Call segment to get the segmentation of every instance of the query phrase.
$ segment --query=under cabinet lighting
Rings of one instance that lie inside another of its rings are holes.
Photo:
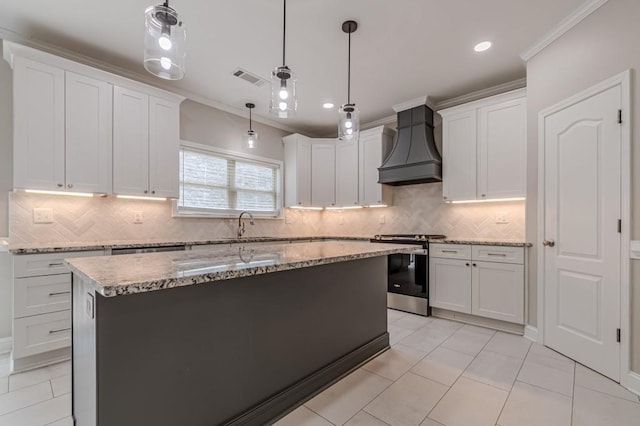
[[[364,207],[362,206],[347,206],[343,207],[327,207],[326,210],[343,210],[356,209],[360,209]]]
[[[476,203],[499,202],[520,201],[524,201],[527,199],[524,197],[517,197],[515,198],[508,198],[494,199],[472,200],[445,201],[447,202],[445,203],[454,204],[463,204]]]
[[[364,207],[371,208],[381,208],[388,207],[388,205],[384,204],[378,204],[374,205],[368,205]]]
[[[167,199],[168,198],[162,197],[150,197],[142,196],[122,195],[117,195],[117,198],[122,199],[144,200],[153,201],[166,201]]]
[[[323,210],[323,208],[321,207],[314,207],[296,206],[291,206],[287,208],[302,210],[318,210],[316,211]]]
[[[92,193],[68,192],[64,191],[55,191],[43,190],[25,189],[24,191],[27,193],[43,194],[48,195],[62,195],[82,197],[92,197],[95,195]]]

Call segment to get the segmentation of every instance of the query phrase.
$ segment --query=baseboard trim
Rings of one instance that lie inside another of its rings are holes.
[[[640,374],[637,373],[632,371],[629,371],[626,383],[622,384],[630,391],[640,396]]]
[[[298,405],[306,401],[345,376],[375,355],[389,348],[389,334],[385,332],[384,334],[344,356],[302,380],[294,384],[278,394],[230,421],[225,425],[259,425],[270,424],[273,420],[284,416]]]
[[[537,343],[538,341],[538,328],[531,325],[526,325],[524,329],[524,337],[532,341]]]
[[[3,338],[0,338],[0,355],[7,354],[5,353],[10,353],[12,349],[12,337],[7,337]]]

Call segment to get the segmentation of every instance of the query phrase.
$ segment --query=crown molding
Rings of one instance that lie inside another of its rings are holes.
[[[246,117],[247,113],[245,108],[238,108],[204,96],[166,84],[150,76],[132,71],[70,50],[34,39],[28,38],[20,34],[0,26],[0,39],[16,43],[73,61],[85,65],[89,66],[163,90],[182,96],[188,99],[231,114],[242,117]],[[253,121],[292,133],[302,133],[307,134],[308,132],[302,130],[262,116],[254,114]]]
[[[548,46],[591,14],[607,2],[609,0],[588,0],[562,20],[550,31],[539,40],[532,46],[520,55],[524,61],[528,61]]]
[[[522,78],[516,80],[487,88],[476,91],[463,95],[438,102],[435,106],[434,110],[440,110],[450,108],[459,105],[497,95],[526,87],[526,78]]]
[[[427,99],[427,95],[403,102],[399,104],[393,105],[392,108],[396,113],[410,109],[419,106],[426,105]]]

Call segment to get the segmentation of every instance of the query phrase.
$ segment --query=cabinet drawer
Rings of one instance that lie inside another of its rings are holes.
[[[14,277],[16,278],[29,277],[56,274],[66,273],[70,272],[64,264],[64,259],[77,257],[100,256],[105,253],[101,251],[66,252],[41,254],[13,255]]]
[[[520,264],[524,264],[524,247],[495,246],[472,245],[472,260],[495,262]]]
[[[27,316],[67,310],[71,309],[71,274],[59,274],[57,275],[21,278],[14,279],[14,317],[19,318]]]
[[[14,335],[13,358],[20,358],[71,346],[71,310],[58,312],[27,317],[14,320]]]
[[[429,244],[429,257],[457,259],[470,260],[471,258],[471,245],[442,244]]]

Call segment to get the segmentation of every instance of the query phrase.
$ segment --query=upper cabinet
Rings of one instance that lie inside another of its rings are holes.
[[[526,89],[520,89],[514,91],[440,111],[443,121],[443,196],[445,201],[494,199],[524,197],[526,193]]]
[[[14,188],[109,194],[150,195],[169,197],[178,197],[179,137],[179,106],[183,98],[165,91],[33,49],[4,41],[4,57],[14,70]]]
[[[391,201],[391,189],[378,183],[378,169],[382,162],[384,149],[391,141],[394,131],[381,127],[360,132],[359,140],[347,141],[339,141],[335,139],[312,139],[298,134],[290,135],[284,138],[285,198],[285,207],[312,207],[321,208],[325,207],[344,208],[356,206],[366,206],[389,205]]]

